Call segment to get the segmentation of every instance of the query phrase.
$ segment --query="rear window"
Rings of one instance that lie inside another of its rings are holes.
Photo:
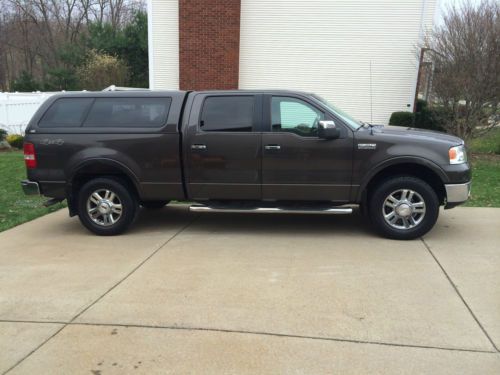
[[[219,97],[208,97],[204,103],[201,116],[200,127],[202,131],[224,131],[228,132],[237,131],[252,131],[254,108],[254,96],[221,96]]]
[[[87,111],[93,100],[92,98],[60,98],[55,101],[45,113],[38,124],[39,127],[79,127],[81,124]]]
[[[166,122],[171,102],[171,98],[97,98],[94,103],[83,125],[87,127],[162,127]]]

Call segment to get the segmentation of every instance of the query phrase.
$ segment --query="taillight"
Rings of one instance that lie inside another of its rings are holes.
[[[36,168],[37,164],[35,150],[34,145],[31,143],[24,143],[23,149],[24,151],[24,157],[25,163],[27,168],[30,169]]]

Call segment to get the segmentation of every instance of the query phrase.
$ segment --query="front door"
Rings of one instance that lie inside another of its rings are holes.
[[[264,100],[265,116],[264,123],[265,131],[262,137],[263,156],[262,163],[262,194],[264,200],[327,200],[341,203],[349,201],[351,185],[353,145],[353,138],[352,131],[304,97],[265,95]],[[334,120],[337,126],[341,128],[341,135],[339,139],[327,140],[318,138],[318,125],[320,120]]]
[[[187,155],[186,177],[189,198],[202,200],[209,199],[236,199],[261,200],[261,133],[259,129],[262,117],[261,102],[261,95],[239,93],[237,94],[220,94],[216,95],[202,94],[197,95],[192,106],[202,110],[194,113],[201,113],[198,118],[189,120],[189,131],[184,143]]]

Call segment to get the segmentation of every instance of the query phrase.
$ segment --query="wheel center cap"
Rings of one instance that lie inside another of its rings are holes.
[[[111,206],[108,202],[104,201],[101,201],[98,206],[98,209],[101,214],[108,214],[111,210]]]
[[[403,217],[407,217],[411,215],[412,211],[412,209],[410,205],[406,203],[402,203],[396,208],[396,212],[399,216]]]

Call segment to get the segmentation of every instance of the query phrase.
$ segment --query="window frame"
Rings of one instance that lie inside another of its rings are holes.
[[[290,131],[284,131],[276,132],[278,131],[273,131],[272,126],[272,102],[273,98],[287,98],[302,102],[306,104],[307,106],[311,107],[322,114],[325,121],[328,117],[327,112],[317,106],[316,106],[303,98],[289,95],[271,94],[269,97],[269,112],[268,119],[269,123],[268,132],[275,134],[281,134],[285,133],[289,134],[293,134],[299,137],[308,139],[313,138],[319,138],[315,135],[307,136],[298,134],[294,132]],[[280,113],[281,115],[281,108]]]
[[[34,115],[27,128],[26,133],[51,134],[179,134],[181,130],[178,125],[181,119],[184,103],[187,93],[180,91],[169,91],[153,93],[149,92],[117,92],[111,93],[85,93],[58,94],[48,98],[40,107]],[[40,127],[39,124],[45,114],[58,99],[91,99],[93,104],[94,100],[98,98],[153,98],[171,100],[170,109],[165,123],[160,127],[83,127],[82,125],[86,118],[91,106],[88,107],[84,118],[78,127]]]
[[[303,140],[316,140],[321,138],[313,137],[303,136],[290,132],[273,132],[271,128],[272,116],[271,105],[272,97],[286,97],[302,101],[308,104],[324,114],[326,120],[333,120],[341,132],[340,139],[348,137],[348,134],[354,132],[349,126],[345,124],[343,120],[333,114],[325,108],[324,108],[319,104],[309,99],[308,95],[302,95],[298,93],[272,91],[274,92],[266,93],[263,96],[263,117],[262,132],[269,134],[275,134],[288,135],[298,137]]]
[[[167,125],[168,119],[172,106],[173,98],[167,96],[163,97],[153,96],[144,97],[134,96],[117,96],[111,97],[94,97],[92,102],[90,106],[87,110],[86,114],[83,120],[80,125],[81,129],[137,129],[156,130],[163,129]],[[145,100],[152,99],[160,99],[168,102],[168,108],[167,112],[161,122],[158,126],[101,126],[93,124],[86,126],[85,125],[92,110],[97,101],[101,99],[102,100],[139,99]]]
[[[45,110],[42,115],[38,120],[36,124],[38,128],[43,129],[78,129],[82,127],[82,125],[86,119],[90,110],[94,104],[95,98],[91,97],[60,97],[51,102],[50,104]],[[63,126],[43,126],[44,119],[50,110],[56,106],[58,102],[66,101],[64,100],[87,100],[90,102],[86,106],[81,115],[79,124],[75,126],[67,126],[69,125],[64,126],[64,124],[68,124],[67,122],[57,123],[63,125]]]
[[[196,128],[198,133],[208,134],[212,133],[243,134],[249,134],[253,133],[260,132],[262,127],[262,104],[261,95],[253,93],[228,93],[226,94],[212,94],[204,95],[200,108],[197,124]],[[203,112],[207,99],[216,97],[249,97],[253,98],[253,110],[252,123],[251,130],[247,131],[239,131],[211,130],[207,131],[203,130],[201,125]]]

